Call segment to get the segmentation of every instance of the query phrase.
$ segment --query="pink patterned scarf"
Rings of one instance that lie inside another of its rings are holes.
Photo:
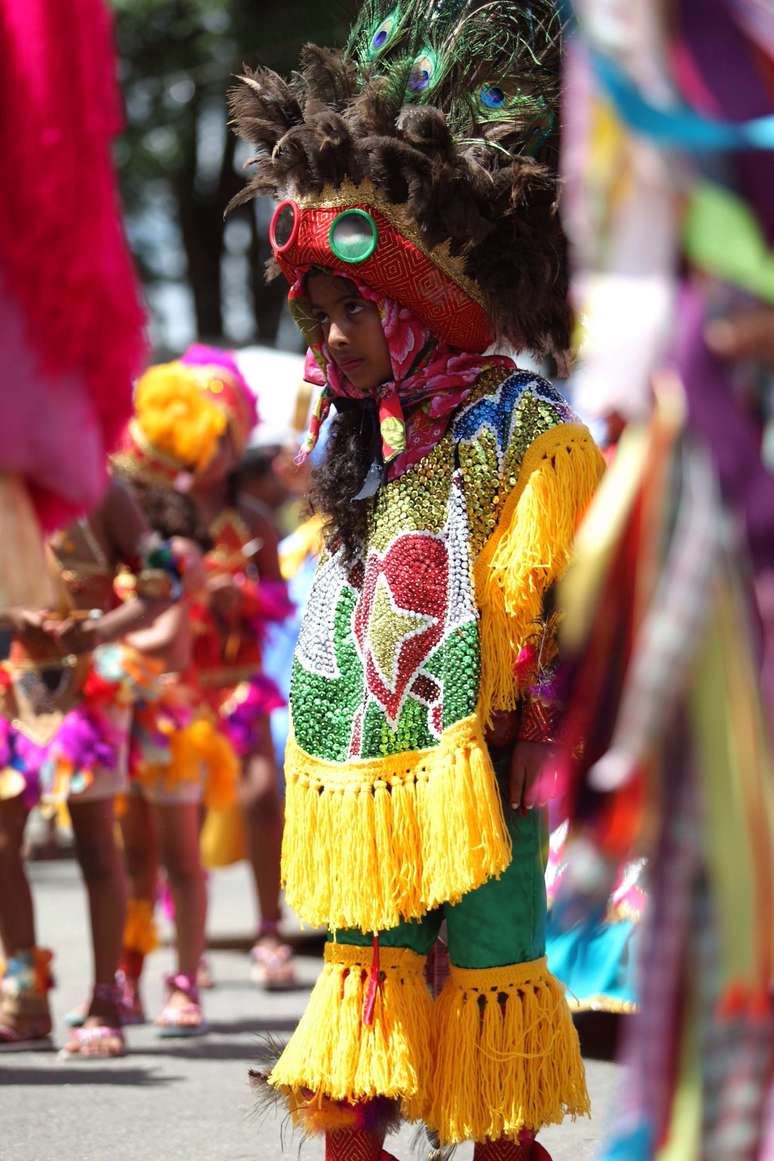
[[[513,361],[505,357],[460,352],[435,338],[411,311],[389,298],[384,298],[364,284],[354,281],[359,295],[377,306],[390,355],[393,377],[366,395],[353,386],[334,362],[325,342],[311,342],[305,365],[305,381],[323,388],[311,418],[300,458],[306,458],[317,444],[321,428],[337,398],[360,400],[371,398],[377,406],[381,445],[387,480],[395,479],[425,456],[445,434],[453,414],[468,396],[483,371],[492,366],[514,367]],[[290,301],[304,297],[305,271],[290,291]]]

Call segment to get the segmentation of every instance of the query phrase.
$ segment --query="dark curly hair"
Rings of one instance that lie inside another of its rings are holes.
[[[368,408],[363,405],[342,411],[332,420],[324,461],[313,473],[311,497],[312,508],[323,517],[325,538],[331,550],[342,547],[345,566],[352,568],[360,558],[365,545],[373,500],[354,500],[363,483],[373,459],[373,420]]]
[[[209,551],[213,544],[205,523],[193,498],[170,487],[165,487],[133,476],[126,479],[146,517],[151,528],[165,538],[180,537],[193,541],[205,552]]]

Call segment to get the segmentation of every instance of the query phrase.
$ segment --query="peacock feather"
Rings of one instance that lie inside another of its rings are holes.
[[[391,89],[399,88],[394,103],[404,105],[429,105],[442,111],[458,146],[474,145],[511,155],[537,155],[557,125],[558,70],[562,25],[554,0],[537,0],[521,5],[501,0],[405,0],[400,5],[388,0],[371,0],[363,8],[348,41],[344,54],[354,62],[361,84],[383,77]]]

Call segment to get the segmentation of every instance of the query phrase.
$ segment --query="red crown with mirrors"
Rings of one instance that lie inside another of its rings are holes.
[[[562,20],[554,0],[501,0],[444,0],[396,6],[392,0],[367,0],[342,51],[309,44],[302,50],[300,67],[288,80],[267,68],[245,68],[228,94],[233,125],[251,148],[250,180],[228,205],[231,210],[257,197],[272,197],[278,204],[271,224],[272,274],[281,272],[291,284],[291,307],[307,338],[314,329],[304,306],[303,276],[314,267],[348,278],[410,309],[434,335],[456,348],[480,354],[496,340],[540,353],[565,350],[569,341],[565,246],[557,210],[556,167]]]
[[[484,351],[494,340],[494,329],[475,284],[463,272],[461,260],[454,258],[445,246],[429,248],[422,245],[416,228],[399,207],[379,197],[369,182],[356,187],[347,183],[310,199],[288,197],[279,202],[270,224],[270,242],[278,267],[292,285],[308,268],[320,268],[360,282],[409,308],[435,334],[453,346],[470,351]]]

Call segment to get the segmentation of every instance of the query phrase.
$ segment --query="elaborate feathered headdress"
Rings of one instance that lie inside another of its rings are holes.
[[[318,265],[362,282],[411,308],[435,333],[457,348],[482,352],[496,337],[538,352],[563,349],[568,341],[564,241],[556,210],[556,170],[561,23],[552,0],[518,3],[466,0],[368,0],[342,52],[309,45],[302,52],[300,71],[287,81],[268,68],[246,69],[230,93],[230,108],[239,133],[255,148],[252,178],[231,207],[266,194],[280,200],[270,231],[275,263],[292,283],[306,269]]]

